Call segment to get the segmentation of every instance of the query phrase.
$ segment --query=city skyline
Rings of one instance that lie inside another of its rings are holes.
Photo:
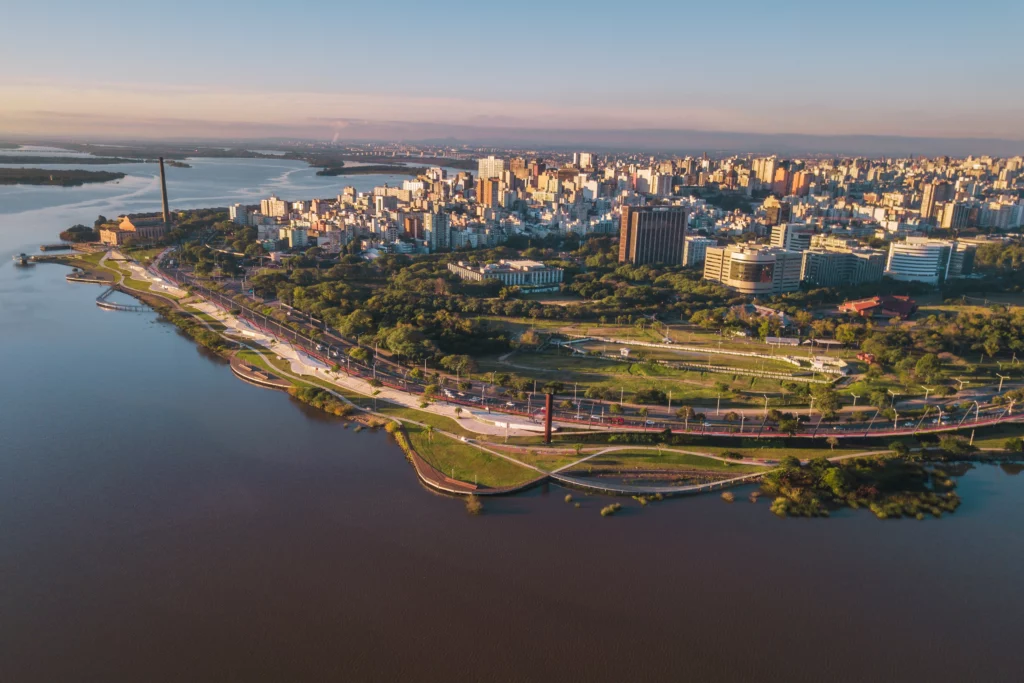
[[[994,16],[1012,25],[1024,15],[1019,3],[992,0],[963,17],[952,3],[932,3],[927,12],[916,2],[861,3],[856,13],[799,2],[769,10],[747,1],[726,9],[655,2],[634,20],[643,49],[621,51],[617,38],[624,16],[603,4],[543,9],[531,1],[467,13],[398,2],[385,17],[369,7],[302,2],[283,11],[268,5],[145,7],[126,12],[110,0],[83,9],[63,2],[59,8],[12,7],[10,26],[46,26],[50,49],[28,61],[24,59],[37,40],[34,30],[14,31],[0,49],[0,57],[19,68],[0,77],[0,135],[27,136],[363,139],[432,139],[532,143],[570,135],[574,144],[654,147],[663,137],[724,138],[723,148],[745,144],[759,136],[878,137],[993,140],[1000,144],[1024,142],[1024,95],[1013,85],[1022,60],[1012,41],[1000,40],[989,29]]]

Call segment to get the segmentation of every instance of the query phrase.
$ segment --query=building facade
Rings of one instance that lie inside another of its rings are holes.
[[[774,247],[731,245],[724,247],[707,247],[703,278],[718,282],[740,293],[755,296],[769,296],[799,290],[802,259],[801,254]]]
[[[637,207],[623,206],[621,210],[619,244],[619,262],[637,265],[660,263],[670,265],[682,265],[684,261],[684,251],[687,217],[687,209],[681,206],[655,206]]]
[[[561,268],[550,267],[536,261],[526,260],[501,260],[497,264],[475,265],[461,261],[448,264],[448,269],[461,279],[471,281],[498,280],[505,286],[515,286],[535,291],[557,290],[563,279],[563,272]]]
[[[685,237],[684,246],[683,265],[688,266],[695,266],[701,264],[705,261],[707,247],[717,246],[717,240],[712,238],[689,235]]]
[[[940,240],[921,237],[909,237],[903,242],[894,242],[890,245],[885,274],[896,280],[921,282],[929,284],[937,284],[945,278],[966,276],[972,272],[975,246],[954,240]]]

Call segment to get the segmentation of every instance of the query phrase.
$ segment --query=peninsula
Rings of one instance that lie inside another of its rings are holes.
[[[80,186],[87,183],[103,183],[121,179],[125,177],[125,173],[104,171],[68,170],[55,170],[28,168],[0,168],[0,185],[51,185],[67,187]]]

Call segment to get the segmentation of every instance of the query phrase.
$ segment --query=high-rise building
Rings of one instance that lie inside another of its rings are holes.
[[[681,206],[658,206],[632,207],[625,205],[621,207],[619,249],[619,263],[627,262],[637,265],[656,263],[672,265],[681,265],[683,261],[687,216],[686,208]]]
[[[270,198],[261,200],[260,211],[264,216],[279,217],[287,216],[289,209],[289,203],[272,195]]]
[[[502,194],[501,187],[501,183],[498,178],[491,177],[485,178],[480,179],[477,185],[477,201],[482,205],[491,208],[498,208],[502,205],[501,198]]]
[[[940,240],[921,237],[909,237],[903,242],[891,242],[885,273],[889,277],[902,281],[914,281],[937,285],[943,279],[968,275],[973,269],[975,246],[954,240]]]
[[[954,188],[952,184],[947,181],[937,181],[924,185],[922,192],[922,197],[920,213],[922,219],[926,221],[934,217],[936,204],[947,202],[953,198]]]
[[[787,195],[791,181],[790,172],[785,168],[777,168],[772,183],[772,192],[781,197]]]
[[[577,152],[573,154],[573,164],[582,169],[593,168],[593,154],[588,152]]]
[[[804,197],[808,195],[811,185],[812,180],[814,176],[811,172],[805,170],[801,170],[793,173],[790,183],[789,195]]]
[[[230,220],[239,225],[248,225],[249,221],[249,207],[239,203],[237,203],[229,207],[229,216]]]
[[[505,160],[497,158],[492,155],[478,161],[478,169],[477,180],[489,178],[500,178],[505,169]]]
[[[761,246],[732,245],[723,247],[707,247],[703,278],[718,282],[740,293],[755,296],[769,296],[799,290],[802,259],[801,254],[773,247]]]
[[[950,201],[944,204],[941,217],[940,226],[944,229],[961,229],[968,227],[968,220],[972,207],[969,203]]]
[[[766,213],[766,221],[768,226],[773,226],[788,222],[792,216],[792,206],[787,202],[783,202],[772,196],[766,198],[762,206]]]
[[[672,194],[672,186],[673,176],[669,174],[652,174],[649,181],[649,188],[650,194],[660,197],[667,197]]]
[[[443,213],[426,213],[423,217],[423,237],[432,251],[449,248],[451,241],[451,230],[448,215]]]
[[[706,251],[708,247],[717,246],[717,239],[694,235],[686,235],[684,244],[683,265],[688,266],[694,266],[704,262],[706,255]]]
[[[772,230],[771,245],[789,251],[801,252],[810,248],[812,238],[815,233],[814,227],[809,225],[796,223],[788,223],[774,226]]]

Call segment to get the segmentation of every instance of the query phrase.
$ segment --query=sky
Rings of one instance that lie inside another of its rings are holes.
[[[823,2],[817,0],[702,2],[652,0],[636,3],[589,1],[423,2],[237,1],[1,0],[4,30],[0,51],[0,134],[28,136],[306,138],[480,136],[489,131],[605,131],[668,130],[821,135],[881,135],[1024,140],[1024,48],[1020,39],[1024,5],[1020,0]]]

